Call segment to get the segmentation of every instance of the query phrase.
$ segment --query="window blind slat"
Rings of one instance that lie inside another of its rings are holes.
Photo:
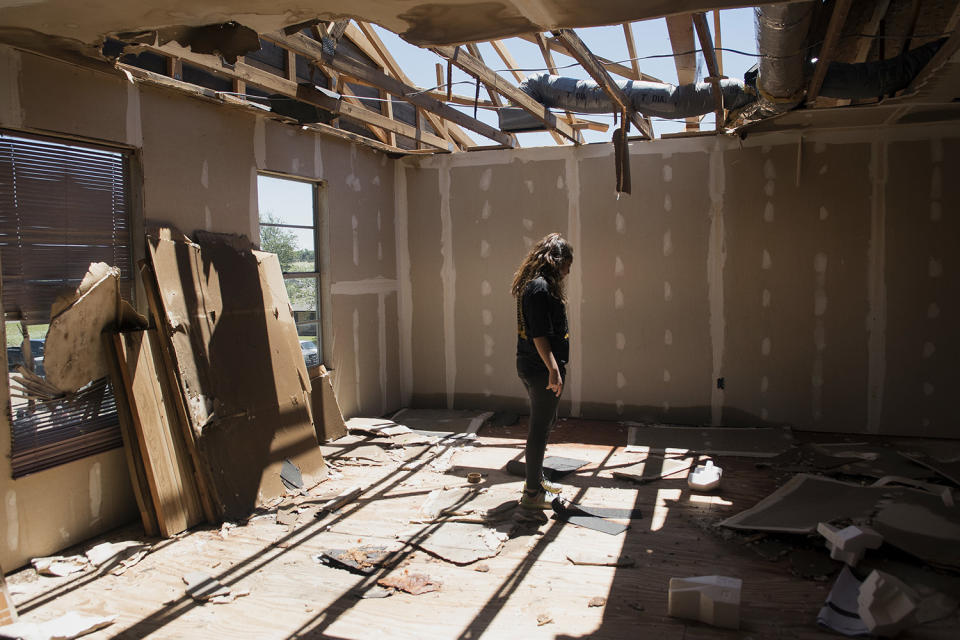
[[[105,262],[121,269],[121,292],[129,300],[133,290],[127,187],[127,158],[124,152],[43,138],[0,132],[0,263],[2,267],[4,311],[17,311],[29,324],[48,323],[51,304],[62,293],[75,290],[92,262]],[[11,414],[12,445],[10,453],[15,477],[122,445],[113,393],[106,380],[99,380],[66,400],[44,403],[12,399]]]

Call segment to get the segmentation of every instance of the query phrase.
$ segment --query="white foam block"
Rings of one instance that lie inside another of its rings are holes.
[[[858,601],[858,613],[869,630],[875,635],[886,637],[894,637],[903,630],[917,624],[916,612],[919,599],[917,592],[894,576],[874,570],[861,585]]]
[[[715,626],[735,629],[739,628],[740,599],[742,579],[723,576],[700,576],[702,577],[670,578],[668,598],[668,616],[696,620]]]

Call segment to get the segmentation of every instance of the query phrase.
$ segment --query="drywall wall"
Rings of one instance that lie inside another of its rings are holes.
[[[376,415],[400,408],[401,384],[394,176],[394,163],[380,153],[336,139],[318,136],[251,111],[209,103],[165,89],[135,84],[122,75],[96,72],[0,46],[0,96],[0,126],[8,130],[78,138],[130,149],[134,156],[131,195],[134,201],[134,230],[155,222],[171,223],[187,233],[199,229],[258,237],[256,181],[259,171],[320,181],[322,262],[324,346],[325,363],[335,371],[335,387],[344,415]],[[15,480],[11,479],[9,463],[10,431],[7,417],[0,419],[0,494],[2,498],[0,564],[8,570],[138,518],[122,450],[117,449]],[[1,384],[0,401],[8,407],[8,390]],[[142,241],[133,244],[142,257]]]
[[[509,292],[510,277],[531,243],[551,231],[561,231],[573,241],[576,258],[567,283],[573,348],[562,412],[593,417],[693,424],[788,424],[811,430],[959,437],[947,389],[960,348],[955,326],[960,304],[949,292],[960,290],[960,271],[949,246],[960,230],[960,187],[947,178],[960,169],[960,127],[939,125],[756,135],[745,140],[694,138],[631,143],[632,195],[616,198],[611,145],[489,152],[406,160],[399,175],[406,202],[406,251],[413,257],[400,287],[411,312],[400,317],[401,335],[410,335],[410,397],[413,405],[517,409],[526,402],[515,372],[515,307]]]

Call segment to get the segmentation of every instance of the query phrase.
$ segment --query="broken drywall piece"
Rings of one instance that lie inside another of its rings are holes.
[[[16,622],[12,624],[0,627],[0,638],[15,638],[21,640],[70,640],[93,632],[113,624],[118,616],[100,616],[88,615],[76,612],[70,612],[56,618],[40,623],[26,622]]]
[[[622,568],[635,566],[635,561],[631,556],[625,555],[615,555],[584,549],[585,550],[570,551],[565,554],[568,561],[575,565],[590,566],[601,566]]]
[[[630,526],[605,519],[607,517],[614,517],[623,519],[640,517],[640,510],[610,510],[593,507],[584,507],[567,502],[558,497],[552,500],[552,507],[557,519],[569,523],[605,533],[609,535],[619,535],[628,529]]]
[[[146,328],[147,320],[135,312],[130,305],[121,299],[119,282],[120,270],[103,263],[93,263],[76,292],[64,299],[58,299],[53,305],[44,353],[44,367],[46,379],[50,384],[64,391],[75,392],[90,382],[109,376],[109,369],[102,343],[101,335],[106,328]]]
[[[476,434],[479,430],[495,413],[489,411],[428,409],[414,409],[404,408],[395,413],[392,417],[393,421],[415,430],[437,431]]]
[[[49,576],[62,577],[85,570],[90,566],[87,559],[84,556],[77,555],[73,556],[55,556],[35,558],[30,561],[38,574]]]
[[[644,460],[623,468],[613,470],[612,475],[616,478],[642,484],[664,479],[678,478],[682,479],[684,474],[689,472],[694,465],[696,458],[692,457],[677,458],[652,455],[648,455]]]
[[[93,565],[98,567],[110,561],[119,562],[137,554],[141,551],[149,550],[150,546],[138,541],[130,541],[114,542],[106,542],[93,546],[85,553],[86,557]]]
[[[905,489],[910,492],[914,500],[884,500],[878,503],[876,512],[871,519],[871,524],[883,537],[886,542],[929,563],[952,568],[960,568],[960,547],[957,543],[960,538],[960,510],[944,506],[939,498],[926,492]],[[892,491],[892,487],[884,487],[878,490]]]
[[[648,425],[631,422],[623,422],[629,426],[627,452],[637,452],[664,451],[669,448],[716,455],[726,455],[750,457],[774,457],[786,451],[792,444],[792,435],[789,429],[783,428],[711,427],[707,428],[699,427],[659,425]]]
[[[896,484],[915,488],[926,491],[939,496],[946,507],[955,507],[955,502],[953,496],[953,491],[952,487],[924,482],[919,480],[891,475],[882,477],[872,484],[875,486],[887,486],[892,484]]]
[[[900,452],[900,455],[915,463],[931,469],[941,476],[949,480],[956,486],[960,486],[960,459],[948,460],[939,460],[925,454],[912,452],[910,453]]]
[[[542,471],[545,478],[552,481],[556,481],[565,476],[589,464],[587,461],[557,456],[548,456],[543,459]],[[505,470],[512,475],[524,477],[526,473],[526,469],[525,462],[518,460],[511,460],[506,463]]]
[[[913,589],[898,579],[891,575],[875,570],[864,581],[860,588],[858,599],[858,613],[866,626],[872,634],[884,637],[894,637],[903,630],[918,624],[916,614],[919,596]]]
[[[720,484],[723,470],[719,467],[715,466],[712,460],[707,460],[705,465],[697,465],[687,477],[688,486],[696,491],[706,492],[717,488]]]
[[[403,434],[408,434],[413,431],[407,426],[398,424],[392,420],[379,418],[370,418],[354,417],[346,421],[347,432],[354,433],[368,434],[375,436],[391,436]]]
[[[308,369],[311,386],[311,403],[318,441],[322,443],[334,441],[347,435],[347,428],[340,408],[335,395],[332,381],[334,373],[328,370],[322,365]]]
[[[435,529],[424,539],[415,538],[409,542],[430,554],[457,565],[467,565],[479,560],[487,559],[498,555],[507,539],[506,534],[481,524],[453,522],[445,522]]]
[[[342,464],[359,465],[382,465],[391,462],[391,459],[380,446],[372,445],[366,445],[343,451],[342,453],[335,457],[331,457],[331,460],[336,460]]]
[[[703,576],[687,578],[671,578],[669,583],[668,602],[668,616],[695,620],[718,627],[739,629],[740,601],[742,579],[723,576]]]
[[[884,540],[881,535],[866,526],[859,527],[851,525],[841,529],[834,527],[828,523],[820,522],[817,527],[817,531],[826,538],[826,544],[831,553],[830,557],[835,560],[839,560],[850,566],[854,566],[861,560],[867,549],[878,549]]]
[[[869,629],[859,616],[857,599],[860,591],[861,583],[853,574],[846,565],[839,575],[829,593],[824,605],[819,611],[817,620],[820,625],[831,629],[847,636],[860,636],[869,635]]]

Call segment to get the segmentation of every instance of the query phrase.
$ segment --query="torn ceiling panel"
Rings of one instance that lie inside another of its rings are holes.
[[[34,0],[0,7],[0,23],[5,31],[25,30],[67,40],[91,44],[101,41],[104,35],[123,32],[151,30],[174,26],[199,26],[234,21],[263,33],[318,18],[329,20],[341,17],[348,17],[377,23],[417,45],[455,44],[555,29],[613,24],[662,16],[666,13],[685,13],[744,6],[735,0],[677,0],[668,3],[661,0],[598,0],[588,3],[577,0],[544,0],[537,2],[514,0],[439,0],[418,2],[407,0],[345,0],[264,2],[260,0],[226,0],[212,5],[183,0],[160,2],[156,0],[136,0],[113,4],[100,11],[70,0]],[[762,0],[753,4],[765,4],[769,0]]]

